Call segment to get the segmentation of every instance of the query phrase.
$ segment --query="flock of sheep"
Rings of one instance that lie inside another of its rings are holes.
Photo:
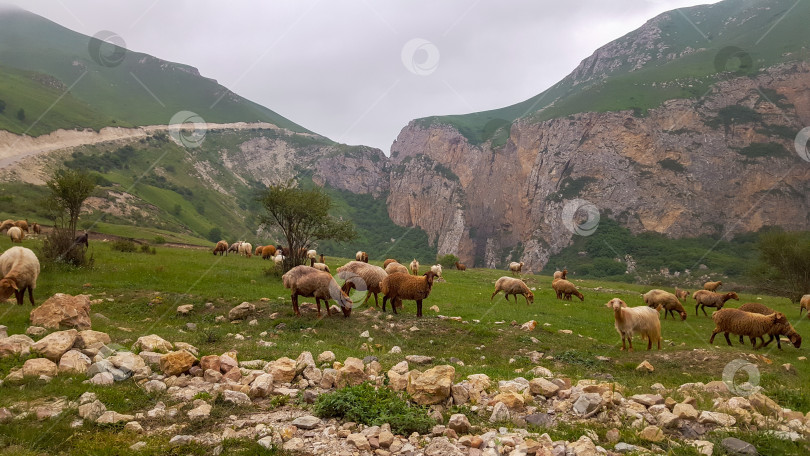
[[[14,243],[21,243],[24,238],[26,233],[30,233],[32,231],[36,234],[41,233],[41,228],[39,224],[35,222],[30,225],[26,220],[18,220],[16,221],[8,219],[0,223],[0,233],[6,231],[13,244]]]

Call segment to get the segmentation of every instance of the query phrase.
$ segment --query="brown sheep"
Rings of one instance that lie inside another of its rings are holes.
[[[363,302],[364,305],[373,293],[375,300],[375,307],[378,307],[378,295],[381,291],[380,284],[388,275],[384,269],[380,267],[366,263],[357,261],[351,261],[337,269],[338,277],[346,281],[342,287],[343,291],[348,294],[352,288],[362,291],[367,290],[366,296]]]
[[[573,283],[564,279],[555,279],[552,283],[552,287],[555,291],[558,299],[571,300],[571,296],[574,295],[578,297],[582,301],[584,301],[584,296],[576,288]]]
[[[800,318],[804,310],[808,310],[808,315],[810,318],[810,294],[806,294],[801,298],[800,303]]]
[[[278,250],[275,246],[271,245],[266,245],[268,246],[264,246],[261,252],[262,259],[271,259],[275,256],[278,251]]]
[[[227,241],[223,240],[219,240],[221,241],[218,241],[214,249],[213,250],[213,255],[215,255],[219,254],[220,256],[225,255],[227,255],[228,247],[229,247]]]
[[[325,257],[323,253],[321,253],[319,257],[319,263],[324,264],[325,264]]]
[[[409,274],[408,268],[403,265],[397,262],[393,262],[388,264],[385,268],[386,273],[389,275],[396,273],[404,273]]]
[[[291,298],[295,315],[301,316],[298,304],[298,297],[314,297],[316,301],[318,316],[320,316],[320,301],[323,300],[328,315],[332,315],[328,300],[335,300],[340,306],[345,317],[349,317],[353,305],[347,294],[342,291],[340,287],[331,275],[306,265],[301,265],[293,268],[282,276],[283,286],[291,290]]]
[[[511,262],[508,267],[509,270],[514,274],[520,274],[522,271],[522,267],[524,266],[524,262]]]
[[[39,224],[35,222],[34,221],[31,227],[32,231],[36,234],[40,234],[41,232],[41,228]]]
[[[467,268],[466,265],[458,262],[455,262],[455,266],[457,270],[462,271],[466,271]]]
[[[262,254],[262,250],[264,246],[258,245],[255,249],[254,253],[253,255],[258,257],[259,256]]]
[[[768,343],[762,337],[760,347],[766,346],[776,339],[778,348],[781,350],[781,335],[788,337],[792,345],[797,348],[800,348],[802,338],[788,321],[783,324],[778,323],[773,325],[768,333],[769,337]],[[745,303],[739,307],[739,310],[764,315],[769,315],[775,313],[776,311],[760,303]],[[744,345],[743,335],[740,335],[740,343]]]
[[[358,251],[357,253],[356,251],[356,256],[355,260],[357,261],[361,261],[367,263],[368,263],[369,259],[369,257],[367,253],[363,251]]]
[[[3,221],[0,225],[0,232],[5,231],[14,226],[16,226],[14,220],[8,219]]]
[[[775,324],[782,324],[788,322],[784,314],[777,312],[767,315],[756,314],[733,308],[721,309],[713,313],[712,318],[716,326],[708,343],[712,344],[716,334],[723,332],[729,346],[732,346],[729,337],[729,333],[749,337],[755,349],[761,348],[756,343],[756,338],[762,338],[763,334],[768,334],[771,328]]]
[[[19,220],[15,222],[15,225],[20,228],[23,232],[28,233],[30,233],[29,229],[29,225],[27,221],[28,220]]]
[[[675,289],[675,295],[680,301],[685,303],[689,296],[689,294],[688,290],[683,290],[677,287]]]
[[[523,295],[528,305],[534,302],[534,295],[525,283],[519,279],[506,276],[503,276],[496,281],[495,286],[495,290],[491,296],[491,301],[500,291],[504,291],[505,299],[509,301],[508,297],[514,294],[516,303],[517,303],[517,295]]]
[[[658,289],[653,289],[644,294],[643,297],[645,304],[652,308],[657,308],[659,305],[663,307],[665,318],[671,313],[674,319],[674,313],[677,312],[681,317],[682,322],[687,318],[687,313],[678,298],[674,294]]]
[[[389,275],[381,282],[381,290],[384,295],[382,311],[385,312],[387,300],[391,300],[393,314],[397,313],[396,308],[402,304],[402,300],[415,300],[417,305],[417,317],[422,317],[422,301],[428,297],[431,291],[434,279],[437,276],[431,271],[429,271],[422,276],[412,276],[406,273],[397,273]]]
[[[705,290],[698,290],[692,296],[696,301],[696,315],[698,315],[698,307],[702,308],[704,315],[708,316],[705,310],[705,307],[713,307],[718,309],[722,309],[726,301],[730,299],[740,300],[736,293],[730,292],[723,294],[713,292]]]
[[[708,282],[704,283],[704,290],[715,292],[722,284],[722,281],[717,281],[715,282]]]
[[[395,259],[392,259],[390,258],[385,260],[382,267],[385,268],[391,263],[399,262]]]
[[[553,274],[553,279],[566,279],[567,273],[568,272],[567,269],[563,269],[562,271],[555,271],[554,276]]]

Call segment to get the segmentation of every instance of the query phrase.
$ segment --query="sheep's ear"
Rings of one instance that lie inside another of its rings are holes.
[[[17,281],[12,278],[5,278],[1,280],[0,281],[0,287],[5,288],[13,289],[18,291],[19,290],[18,286],[16,282]]]

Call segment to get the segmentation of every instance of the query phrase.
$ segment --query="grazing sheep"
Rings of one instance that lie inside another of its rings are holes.
[[[398,262],[396,259],[392,259],[390,258],[385,260],[382,267],[385,268],[391,263]]]
[[[30,233],[29,229],[29,225],[27,221],[28,220],[19,220],[15,222],[15,225],[20,228],[23,232],[28,233]]]
[[[803,310],[808,310],[808,315],[810,318],[810,294],[806,294],[801,298],[800,303],[800,318],[802,314]]]
[[[431,266],[430,270],[435,273],[437,277],[442,277],[442,267],[440,264],[436,264]]]
[[[227,255],[228,245],[227,241],[223,240],[219,240],[221,241],[218,241],[214,249],[213,250],[213,255],[215,255],[219,254],[220,256],[225,255]]]
[[[332,315],[328,300],[335,300],[339,305],[345,317],[350,317],[352,302],[340,287],[331,275],[306,265],[301,265],[293,268],[282,276],[283,286],[291,290],[291,298],[294,312],[297,316],[301,315],[298,304],[298,297],[315,297],[319,317],[321,315],[319,301],[323,300],[328,315]]]
[[[396,273],[403,273],[408,274],[409,272],[407,268],[403,265],[397,262],[393,262],[388,264],[385,268],[386,273],[389,275]]]
[[[262,259],[269,259],[275,257],[277,250],[275,246],[271,245],[266,245],[268,246],[264,246],[261,252]]]
[[[0,225],[0,232],[7,230],[12,227],[15,226],[15,221],[10,219],[8,219],[3,221]]]
[[[240,255],[249,258],[252,256],[252,250],[253,252],[252,245],[248,242],[243,242],[239,245],[238,249]]]
[[[29,298],[31,305],[35,305],[33,294],[40,270],[40,264],[34,252],[27,248],[16,246],[10,248],[0,256],[0,290],[0,302],[5,302],[14,292],[18,305],[22,305],[26,289],[28,290]]]
[[[277,251],[277,253],[275,257],[273,257],[273,260],[275,264],[275,266],[280,267],[283,263],[283,262],[286,258],[285,256]]]
[[[723,332],[729,346],[732,346],[729,337],[729,333],[749,337],[755,349],[761,348],[756,343],[756,338],[762,338],[763,335],[769,333],[773,325],[787,323],[787,320],[783,313],[777,312],[767,315],[763,315],[754,313],[750,313],[743,310],[731,308],[721,309],[713,313],[712,318],[716,326],[712,333],[709,343],[712,344],[716,334]]]
[[[527,302],[527,306],[534,302],[534,295],[523,281],[519,279],[506,276],[503,276],[496,281],[495,286],[495,290],[491,297],[491,301],[500,291],[504,291],[505,299],[509,302],[508,295],[514,295],[517,304],[517,295],[523,295]]]
[[[514,274],[519,274],[521,273],[524,262],[511,262],[508,267],[510,271]]]
[[[364,305],[373,293],[375,300],[375,307],[378,307],[378,295],[381,291],[380,284],[388,275],[385,270],[381,267],[358,261],[351,261],[337,269],[338,277],[346,281],[341,289],[348,294],[352,288],[362,291],[367,290],[366,296],[363,302]]]
[[[634,334],[639,334],[648,340],[648,345],[647,350],[651,350],[653,342],[657,342],[657,349],[660,350],[661,346],[661,331],[659,315],[657,310],[650,307],[644,306],[629,308],[624,301],[618,298],[614,298],[605,305],[614,310],[614,325],[617,331],[622,336],[622,350],[626,350],[625,341],[629,344],[629,351],[633,351],[632,342],[632,338]]]
[[[369,258],[367,253],[363,251],[358,251],[356,254],[356,258],[355,256],[356,261],[361,261],[367,263],[368,263]]]
[[[682,321],[686,319],[687,313],[676,295],[659,289],[653,289],[644,294],[643,297],[645,304],[652,308],[656,308],[660,305],[665,310],[664,314],[666,319],[668,314],[672,314],[673,318],[675,317],[674,313],[676,312],[680,314]]]
[[[325,264],[325,257],[323,253],[321,253],[319,259],[319,263]]]
[[[722,284],[722,281],[717,281],[715,282],[708,282],[704,283],[704,290],[715,292]]]
[[[393,314],[397,313],[396,308],[402,305],[402,300],[415,300],[417,305],[417,317],[422,317],[422,301],[428,297],[431,291],[435,275],[432,271],[429,271],[422,276],[413,276],[406,273],[397,273],[389,275],[381,282],[381,291],[384,295],[382,309],[385,313],[386,301],[391,300]]]
[[[567,269],[562,270],[564,271],[555,271],[554,276],[553,274],[553,279],[566,279],[567,271],[568,273]]]
[[[410,266],[410,270],[413,276],[414,275],[419,275],[419,262],[415,259],[413,259],[409,266]]]
[[[555,291],[558,299],[571,300],[571,296],[574,295],[578,297],[582,301],[584,301],[584,297],[576,288],[573,283],[564,279],[555,279],[552,283],[552,287]]]
[[[331,272],[328,266],[324,263],[315,263],[313,267],[321,271],[326,272],[331,274]]]
[[[702,308],[704,315],[708,316],[705,310],[705,307],[713,307],[718,309],[722,309],[726,301],[730,299],[740,300],[736,293],[730,292],[723,294],[713,292],[706,290],[698,290],[692,296],[696,301],[696,315],[698,315],[698,307]]]
[[[86,231],[84,233],[77,236],[74,240],[74,245],[78,246],[84,244],[85,248],[89,248],[89,235]]]
[[[457,270],[464,271],[466,271],[467,268],[466,265],[458,262],[455,262],[455,266]]]
[[[306,251],[306,256],[310,261],[310,266],[314,267],[314,266],[316,262],[317,254],[316,250],[312,249]]]
[[[785,323],[777,323],[772,326],[768,333],[769,339],[766,343],[762,337],[760,348],[766,346],[775,339],[777,340],[777,346],[781,351],[781,335],[785,335],[794,347],[800,348],[801,344],[801,337],[789,322],[785,320]],[[754,313],[764,315],[769,315],[775,313],[776,311],[760,303],[745,303],[738,308],[749,313]],[[740,343],[744,345],[743,335],[740,335]]]
[[[261,256],[264,246],[258,245],[256,247],[253,255],[258,257]]]
[[[41,232],[41,228],[39,224],[35,222],[34,222],[31,227],[32,231],[36,234],[40,234]]]
[[[680,301],[685,303],[689,296],[689,294],[688,290],[683,290],[677,287],[675,289],[675,295]]]
[[[16,226],[12,226],[14,227],[9,228],[7,233],[12,243],[21,243],[24,238],[24,234],[22,230]]]
[[[242,243],[242,241],[237,241],[230,245],[227,251],[228,252],[240,253],[239,252],[239,247]]]

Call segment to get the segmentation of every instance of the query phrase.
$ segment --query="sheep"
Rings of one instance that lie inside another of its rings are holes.
[[[558,299],[571,300],[571,295],[576,295],[582,301],[584,301],[584,297],[576,288],[574,284],[564,279],[555,279],[552,283],[552,287],[555,291]]]
[[[273,257],[273,260],[275,264],[275,266],[280,267],[283,263],[283,262],[286,258],[287,257],[277,251],[277,253],[275,257]]]
[[[769,338],[768,342],[765,342],[763,337],[760,346],[762,347],[766,346],[776,339],[778,348],[781,350],[781,335],[785,335],[796,348],[800,348],[801,344],[801,336],[798,334],[790,323],[786,321],[784,324],[774,324],[768,332]],[[775,313],[776,311],[760,303],[745,303],[738,308],[749,313],[754,313],[764,315],[769,315]],[[743,335],[740,335],[740,343],[744,345]]]
[[[306,251],[306,256],[310,261],[310,266],[314,267],[315,263],[316,265],[317,254],[316,250],[312,249]]]
[[[409,272],[407,268],[403,265],[397,262],[392,262],[394,263],[389,263],[385,268],[386,273],[389,275],[396,273],[404,273],[408,274]]]
[[[385,268],[391,263],[399,262],[395,259],[392,259],[390,258],[385,260],[382,267]]]
[[[7,230],[12,227],[15,226],[15,221],[10,219],[8,219],[3,221],[0,225],[0,232]]]
[[[252,256],[252,250],[253,252],[252,245],[248,242],[243,242],[239,245],[238,250],[240,255],[249,258]]]
[[[257,247],[256,247],[253,255],[258,257],[262,255],[262,251],[264,247],[265,246],[257,245]]]
[[[410,270],[412,274],[416,276],[419,275],[419,262],[414,258],[412,262],[410,264]]]
[[[319,259],[319,263],[325,264],[325,257],[323,253],[321,253]]]
[[[720,309],[722,309],[726,301],[730,299],[740,300],[736,293],[730,292],[723,294],[713,292],[705,290],[698,290],[692,296],[696,301],[696,315],[698,315],[698,307],[702,308],[704,315],[708,316],[705,310],[705,307],[714,307]]]
[[[495,284],[495,290],[491,296],[491,301],[500,291],[504,291],[505,299],[509,302],[508,295],[514,295],[517,304],[517,295],[523,295],[528,305],[533,304],[534,295],[523,281],[519,279],[506,276],[503,276],[498,279]]]
[[[239,252],[239,247],[242,243],[242,241],[237,241],[230,245],[227,251],[228,252],[240,253]]]
[[[9,228],[7,233],[12,243],[21,243],[24,238],[24,234],[22,230],[16,226],[12,226],[14,227]]]
[[[722,281],[717,281],[715,282],[708,282],[704,283],[704,290],[715,292],[722,284]]]
[[[85,232],[75,237],[73,245],[76,246],[83,244],[84,244],[86,248],[89,248],[89,236],[87,232]]]
[[[375,307],[378,307],[378,295],[381,291],[380,284],[388,275],[385,270],[381,267],[358,261],[351,261],[337,269],[338,277],[346,281],[341,289],[348,294],[352,288],[362,291],[367,290],[366,296],[363,302],[364,305],[373,293],[375,300]]]
[[[430,270],[436,274],[436,276],[441,278],[442,276],[442,268],[441,264],[437,264],[431,266]]]
[[[808,314],[810,317],[810,294],[806,294],[801,298],[800,303],[800,318],[802,314],[803,310],[808,310]]]
[[[614,298],[605,305],[614,310],[614,325],[617,331],[622,336],[622,350],[626,350],[625,341],[629,342],[629,351],[633,351],[632,342],[632,338],[634,334],[639,334],[648,340],[648,345],[647,350],[651,350],[653,342],[657,342],[657,349],[660,350],[661,346],[661,329],[659,315],[657,310],[647,306],[642,306],[629,308],[625,302],[618,298]]]
[[[510,271],[514,274],[519,274],[521,273],[524,262],[511,262],[508,267]]]
[[[31,227],[32,231],[36,234],[40,234],[41,232],[41,228],[39,224],[35,222],[34,222]]]
[[[422,317],[422,301],[428,297],[431,291],[434,280],[436,276],[432,271],[429,271],[422,276],[413,276],[406,273],[395,273],[387,276],[381,283],[381,291],[384,295],[382,309],[385,313],[386,301],[391,300],[393,314],[397,313],[396,308],[401,306],[403,300],[415,300],[417,305],[417,317]]]
[[[553,274],[553,279],[566,279],[567,271],[568,273],[567,269],[563,269],[563,271],[555,271],[554,276]]]
[[[15,222],[15,225],[20,228],[23,232],[28,233],[30,233],[29,229],[29,225],[27,221],[28,220],[19,220]]]
[[[761,347],[756,344],[756,338],[762,338],[763,334],[768,334],[774,324],[786,324],[787,320],[783,313],[777,312],[767,315],[763,315],[754,313],[750,313],[743,310],[731,308],[721,309],[713,313],[712,318],[716,326],[712,333],[709,343],[712,344],[716,334],[723,332],[729,346],[732,346],[729,337],[729,333],[737,335],[749,336],[755,350]]]
[[[271,245],[268,245],[263,247],[261,253],[262,259],[269,259],[275,257],[277,250],[275,246]]]
[[[683,290],[677,287],[675,289],[675,295],[680,301],[685,303],[689,296],[689,294],[688,290]]]
[[[317,269],[324,272],[331,273],[331,272],[328,266],[324,263],[315,263],[313,267],[316,269]]]
[[[320,318],[320,301],[323,299],[327,314],[331,316],[331,311],[328,300],[335,300],[339,305],[345,317],[349,317],[353,304],[349,297],[343,291],[331,275],[306,265],[300,265],[293,268],[282,276],[283,286],[291,290],[291,298],[295,315],[301,316],[298,304],[298,297],[315,297],[318,314]]]
[[[218,241],[214,249],[213,250],[213,255],[227,255],[228,245],[227,241],[223,240],[219,240],[221,241]]]
[[[368,263],[369,258],[367,253],[363,251],[357,251],[355,257],[356,261],[361,261],[367,263]]]
[[[653,289],[644,294],[643,297],[645,304],[652,308],[657,308],[660,304],[665,311],[664,315],[665,320],[671,313],[674,319],[674,312],[679,312],[682,321],[686,319],[687,313],[676,295],[659,289]]]
[[[467,268],[466,265],[458,262],[455,262],[455,266],[457,270],[464,271],[466,271]]]
[[[10,248],[0,256],[0,290],[0,302],[5,302],[14,292],[18,305],[22,305],[26,289],[28,290],[29,300],[33,307],[35,303],[33,295],[40,269],[40,264],[34,252],[27,248],[16,246]]]

